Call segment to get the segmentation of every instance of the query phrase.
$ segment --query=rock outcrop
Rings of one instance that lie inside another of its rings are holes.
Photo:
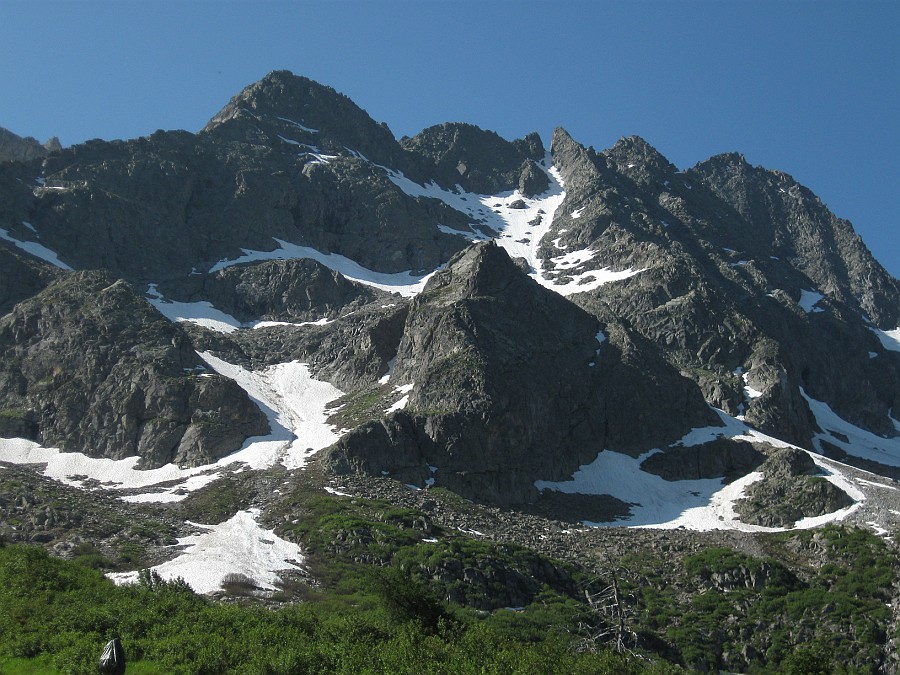
[[[172,462],[187,466],[208,463],[237,450],[247,437],[268,433],[268,422],[260,410],[232,380],[208,372],[182,331],[156,312],[123,281],[101,272],[76,272],[62,278],[31,299],[21,302],[0,321],[0,407],[4,412],[0,421],[15,421],[40,443],[97,457],[116,459],[137,455],[143,468],[154,468]],[[6,429],[7,434],[21,435],[22,428]]]
[[[0,127],[0,162],[7,161],[28,161],[63,149],[57,137],[53,137],[43,144],[31,137],[21,137],[4,128]]]
[[[361,471],[377,475],[384,470],[407,482],[442,485],[469,497],[502,503],[533,501],[537,497],[533,484],[536,479],[563,479],[606,448],[632,453],[655,443],[671,443],[693,426],[716,424],[697,388],[653,354],[652,346],[617,327],[607,340],[595,318],[527,277],[499,246],[489,242],[471,247],[451,261],[447,269],[436,274],[410,308],[389,386],[411,385],[405,407],[383,418],[364,423],[327,451],[329,467],[338,472]],[[679,409],[677,418],[656,419],[664,388],[666,404]]]

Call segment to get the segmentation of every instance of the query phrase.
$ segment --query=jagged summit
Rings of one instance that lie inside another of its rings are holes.
[[[483,130],[471,124],[446,123],[427,128],[412,138],[401,139],[401,145],[416,158],[415,163],[418,175],[432,177],[444,187],[451,188],[457,184],[472,192],[483,194],[494,194],[518,188],[525,196],[530,197],[542,192],[548,188],[546,177],[533,164],[544,159],[545,151],[540,137],[534,132],[510,143],[494,132]]]
[[[321,148],[323,138],[332,141],[331,151],[345,147],[360,153],[374,161],[399,168],[403,166],[402,154],[395,138],[386,124],[376,122],[361,108],[346,96],[327,86],[285,70],[271,72],[259,81],[247,87],[230,100],[228,104],[208,122],[201,132],[235,140],[254,140],[260,132],[270,130],[276,134],[285,134],[293,138],[298,135],[304,143]]]
[[[27,161],[37,157],[42,157],[52,152],[56,152],[62,149],[59,139],[54,136],[43,144],[32,137],[22,137],[0,126],[0,161]]]
[[[438,124],[400,141],[346,96],[307,78],[276,70],[237,94],[199,133],[163,132],[132,141],[90,142],[35,160],[0,165],[0,254],[0,303],[12,311],[74,270],[108,268],[169,317],[198,324],[186,334],[197,351],[216,350],[228,367],[264,368],[302,362],[348,397],[346,410],[335,417],[344,436],[329,455],[342,470],[397,471],[419,486],[431,479],[478,499],[511,503],[538,499],[534,481],[562,480],[606,451],[636,456],[669,447],[697,427],[722,426],[711,405],[782,440],[824,453],[822,405],[865,432],[891,437],[900,403],[900,367],[889,331],[900,324],[900,290],[851,229],[788,175],[752,166],[738,153],[718,155],[682,173],[640,136],[625,137],[604,152],[582,145],[560,126],[552,134],[550,164],[537,134],[511,141],[467,123]],[[39,388],[28,391],[37,405],[54,397]],[[10,333],[6,348],[17,354],[22,336]],[[307,411],[282,411],[286,419],[306,419]],[[891,462],[868,458],[889,474]],[[213,437],[216,429],[199,425],[198,433]]]

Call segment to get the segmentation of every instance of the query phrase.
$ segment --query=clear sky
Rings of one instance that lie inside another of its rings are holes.
[[[872,251],[894,276],[900,276],[900,8],[898,0],[668,0],[664,1],[466,0],[361,0],[236,2],[232,0],[1,0],[0,5],[0,126],[43,141],[56,134],[65,146],[93,138],[133,138],[161,129],[199,130],[237,91],[274,69],[287,69],[336,88],[391,128],[398,138],[444,121],[468,121],[512,139],[537,130],[548,144],[554,126],[564,126],[579,142],[604,150],[622,136],[640,134],[682,169],[723,151],[741,151],[752,164],[783,170],[816,192],[837,215],[850,219]]]

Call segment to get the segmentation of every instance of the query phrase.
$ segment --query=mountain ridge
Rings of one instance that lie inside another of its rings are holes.
[[[827,518],[847,508],[866,514],[865,484],[841,482],[841,466],[854,464],[890,479],[900,470],[900,340],[900,283],[883,269],[851,227],[787,174],[751,165],[738,153],[719,154],[682,172],[639,136],[625,137],[602,152],[583,146],[558,126],[547,149],[537,134],[510,141],[466,123],[445,123],[398,140],[349,98],[314,81],[277,70],[235,95],[198,134],[166,130],[130,141],[93,141],[34,158],[0,163],[0,350],[7,355],[0,394],[3,433],[116,463],[136,455],[147,468],[175,462],[168,485],[108,484],[150,502],[192,494],[194,469],[216,477],[235,452],[248,472],[313,465],[336,480],[391,478],[422,491],[442,487],[479,503],[570,514],[589,507],[591,523],[616,524],[656,517],[655,526],[702,526],[665,515],[677,507],[738,529],[765,521],[792,528],[803,519],[750,513],[752,475],[771,475],[757,495],[783,494],[789,514]],[[105,358],[115,359],[116,377],[77,389],[76,373]],[[123,410],[123,387],[154,381],[138,417]],[[115,332],[77,323],[80,309],[99,317],[119,306]],[[175,340],[180,364],[156,368],[140,356],[167,350]],[[853,498],[805,488],[806,470]],[[793,444],[816,462],[777,458],[775,448]],[[216,407],[234,413],[234,424],[206,424]],[[0,457],[15,462],[18,445],[0,439]],[[731,516],[716,499],[746,503]],[[139,427],[156,439],[130,442]],[[646,492],[629,496],[618,489],[630,484]],[[79,410],[91,430],[76,433]],[[670,510],[652,511],[653,494]],[[677,470],[687,456],[697,470]]]

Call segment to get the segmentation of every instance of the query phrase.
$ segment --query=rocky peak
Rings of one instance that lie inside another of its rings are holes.
[[[595,185],[598,181],[602,181],[603,175],[594,160],[593,153],[573,139],[569,133],[561,127],[557,127],[554,131],[551,143],[551,152],[555,166],[559,169],[568,191],[573,191]]]
[[[329,151],[338,151],[346,148],[363,154],[370,160],[396,168],[403,168],[402,152],[388,127],[375,121],[349,98],[333,89],[305,77],[295,75],[288,71],[274,71],[234,96],[224,108],[209,121],[202,131],[224,139],[267,144],[275,142],[280,135]]]
[[[450,260],[446,269],[440,271],[431,278],[425,288],[425,293],[441,298],[441,303],[446,304],[467,297],[489,296],[499,294],[511,284],[519,271],[504,249],[491,240],[473,245],[459,253]]]
[[[639,183],[649,183],[655,180],[660,181],[670,177],[677,172],[677,168],[644,139],[638,136],[630,136],[621,139],[611,148],[603,153],[620,171]]]
[[[815,194],[788,174],[750,165],[743,156],[735,152],[716,156],[693,167],[687,174],[701,178],[713,193],[741,215],[749,227],[754,254],[762,258],[772,256],[786,259],[823,293],[857,308],[883,329],[893,329],[900,321],[900,282],[889,274],[874,258],[848,221],[836,217]]]
[[[546,176],[533,165],[543,159],[546,150],[536,132],[511,142],[504,139],[494,132],[482,129],[474,125],[459,123],[445,123],[427,128],[414,137],[401,139],[401,146],[412,155],[414,165],[420,175],[451,189],[458,184],[469,191],[484,194],[493,194],[519,188],[529,197],[544,191],[548,185]]]
[[[4,128],[0,127],[0,161],[27,161],[39,157],[43,157],[52,152],[60,151],[62,147],[57,137],[53,137],[46,142],[42,144],[33,137],[21,137]]]

